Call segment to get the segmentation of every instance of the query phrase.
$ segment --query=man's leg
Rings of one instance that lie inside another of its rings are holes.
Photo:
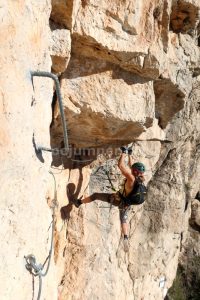
[[[122,232],[125,238],[126,236],[128,239],[128,224],[126,223],[121,223]]]
[[[124,238],[128,238],[128,222],[127,224],[128,220],[128,208],[124,208],[120,209],[120,218],[122,231]]]
[[[105,202],[110,203],[110,194],[106,193],[93,193],[93,194],[89,196],[82,199],[72,199],[72,201],[71,201],[77,208],[82,204],[84,204],[92,202],[96,200],[99,200]]]
[[[78,208],[81,204],[85,203],[89,203],[93,201],[91,196],[89,196],[83,199],[73,199],[71,202]]]
[[[120,218],[122,231],[124,239],[124,248],[125,252],[128,252],[129,248],[128,233],[128,212],[129,208],[124,208],[120,209]]]
[[[89,203],[93,201],[91,196],[89,196],[83,199],[81,199],[81,204],[85,203]]]

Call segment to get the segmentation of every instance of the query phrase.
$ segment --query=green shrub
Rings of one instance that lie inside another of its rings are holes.
[[[188,257],[187,265],[179,265],[178,267],[177,274],[172,286],[169,290],[166,299],[173,300],[200,300],[200,257],[196,257],[192,256],[194,257]]]

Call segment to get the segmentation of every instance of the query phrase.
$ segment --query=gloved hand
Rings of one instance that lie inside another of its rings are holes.
[[[120,146],[120,150],[123,152],[121,153],[127,153],[127,147],[123,146],[121,148]]]
[[[131,155],[133,151],[132,148],[133,147],[130,147],[127,149],[128,155]]]

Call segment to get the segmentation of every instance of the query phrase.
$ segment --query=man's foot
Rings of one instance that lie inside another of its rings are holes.
[[[124,251],[127,252],[128,252],[129,248],[129,241],[128,236],[124,236],[124,242],[123,240],[124,244]]]
[[[72,203],[73,204],[78,208],[79,208],[82,203],[80,199],[75,199],[71,200]]]

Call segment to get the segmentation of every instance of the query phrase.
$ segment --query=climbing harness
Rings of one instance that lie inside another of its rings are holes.
[[[65,119],[63,105],[61,92],[60,85],[58,77],[54,74],[49,72],[38,71],[34,71],[30,73],[33,78],[34,76],[41,77],[48,77],[54,80],[56,88],[56,92],[58,99],[60,111],[62,123],[63,131],[64,145],[67,152],[69,149],[69,145],[68,138],[66,121]],[[36,147],[37,151],[47,151],[51,152],[56,149],[51,149],[46,147],[40,146],[38,146]]]
[[[37,299],[38,300],[40,299],[42,288],[42,277],[45,277],[47,274],[49,270],[51,260],[53,249],[54,236],[55,222],[55,209],[57,205],[57,195],[56,182],[54,174],[50,171],[48,172],[53,176],[54,182],[54,196],[52,208],[52,222],[51,241],[49,253],[44,263],[42,264],[37,264],[35,256],[32,254],[25,256],[24,257],[26,261],[26,265],[25,266],[28,271],[34,276],[37,277],[38,275],[39,279],[39,287]],[[46,264],[47,263],[46,271],[43,271]],[[47,262],[48,260],[48,264]]]

